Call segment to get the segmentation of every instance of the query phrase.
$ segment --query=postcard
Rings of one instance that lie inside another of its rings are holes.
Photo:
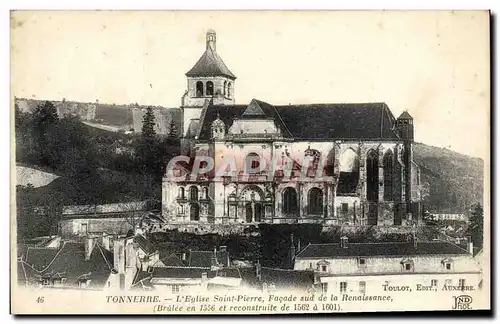
[[[480,11],[11,11],[11,312],[15,314],[95,314],[230,315],[490,310],[490,12]]]

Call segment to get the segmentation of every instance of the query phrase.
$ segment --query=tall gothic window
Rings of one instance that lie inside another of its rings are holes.
[[[227,94],[227,81],[224,81],[223,90],[223,95],[226,96]]]
[[[309,191],[308,196],[308,205],[309,213],[312,214],[322,214],[323,212],[323,192],[321,189],[317,188],[313,188]]]
[[[393,155],[391,151],[388,151],[384,156],[383,163],[383,167],[384,173],[383,171],[384,179],[384,200],[387,201],[392,201],[393,199]]]
[[[209,96],[213,95],[214,87],[213,83],[212,81],[208,81],[206,84],[206,95]]]
[[[229,97],[231,97],[232,87],[231,82],[228,82],[227,89],[227,97],[231,98]]]
[[[288,187],[284,189],[283,194],[283,213],[288,214],[293,214],[297,212],[298,211],[297,194],[296,190],[294,188]]]
[[[359,159],[358,154],[351,148],[349,148],[342,153],[339,158],[339,177],[337,189],[337,194],[339,195],[356,193],[355,192],[359,182]]]
[[[367,197],[368,201],[378,201],[378,191],[379,187],[378,185],[379,181],[378,177],[380,176],[378,171],[379,167],[378,159],[378,155],[375,151],[371,150],[367,156],[367,161],[366,165],[367,169]]]
[[[198,81],[197,83],[196,81],[196,96],[198,97],[202,97],[204,92],[203,86],[203,82],[202,81]]]

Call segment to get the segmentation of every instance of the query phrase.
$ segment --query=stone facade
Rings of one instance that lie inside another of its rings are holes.
[[[178,169],[167,169],[162,188],[162,213],[168,224],[206,224],[319,223],[327,225],[411,225],[418,222],[420,211],[420,173],[413,159],[413,120],[406,112],[396,120],[385,103],[351,104],[329,104],[279,107],[254,99],[247,105],[234,105],[234,90],[228,95],[226,83],[235,78],[223,64],[219,62],[223,67],[200,65],[210,48],[215,52],[215,32],[207,33],[207,51],[187,75],[188,87],[182,99],[183,130],[182,151],[191,160]],[[214,162],[212,170],[203,174],[197,174],[203,162],[207,158]],[[223,177],[216,176],[229,167],[235,172]],[[172,176],[179,173],[186,175],[181,181],[173,181]],[[212,82],[210,96],[206,92],[206,84]],[[250,174],[246,171],[255,167],[259,170]],[[197,92],[197,83],[202,88]]]

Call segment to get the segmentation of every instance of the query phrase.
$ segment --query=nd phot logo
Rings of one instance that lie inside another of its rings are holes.
[[[468,295],[461,295],[459,296],[453,296],[454,304],[452,308],[453,309],[462,310],[471,309],[472,297]]]

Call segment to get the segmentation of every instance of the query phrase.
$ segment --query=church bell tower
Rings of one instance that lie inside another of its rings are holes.
[[[215,31],[211,29],[206,32],[206,46],[205,51],[195,65],[186,73],[187,81],[187,89],[182,98],[181,107],[183,118],[183,133],[184,137],[188,137],[192,136],[191,132],[197,123],[204,106],[209,104],[218,105],[234,105],[234,86],[236,77],[227,67],[216,51],[217,36]]]

